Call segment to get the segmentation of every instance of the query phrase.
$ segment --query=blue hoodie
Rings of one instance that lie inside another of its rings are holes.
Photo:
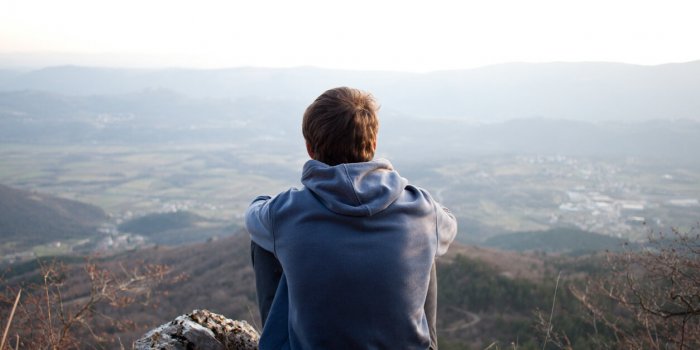
[[[282,266],[284,273],[261,337],[260,349],[427,349],[431,341],[424,309],[431,267],[436,256],[444,254],[457,233],[456,220],[452,214],[433,200],[425,190],[412,186],[396,172],[387,159],[330,166],[312,159],[303,166],[302,189],[291,189],[274,197],[257,197],[246,212],[246,226],[254,242],[275,255]]]

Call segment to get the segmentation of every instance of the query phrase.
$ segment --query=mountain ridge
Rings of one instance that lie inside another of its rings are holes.
[[[609,120],[688,119],[699,120],[700,100],[695,98],[700,92],[700,61],[649,66],[605,62],[563,63],[509,63],[470,69],[416,73],[338,70],[308,67],[286,68],[262,68],[248,67],[217,69],[138,69],[71,66],[50,67],[17,74],[7,74],[0,82],[0,91],[43,90],[69,95],[107,95],[131,93],[151,88],[165,88],[193,98],[218,98],[235,99],[255,96],[274,99],[284,99],[302,104],[314,99],[321,91],[339,85],[355,86],[372,92],[384,106],[407,115],[430,117],[457,117],[468,120],[505,120],[537,116],[583,120]]]
[[[234,138],[246,145],[254,145],[258,149],[269,146],[272,140],[283,146],[277,149],[297,147],[298,139],[288,135],[300,135],[299,120],[304,108],[303,103],[286,99],[250,97],[233,100],[222,98],[193,98],[167,89],[156,89],[121,95],[70,96],[52,92],[31,90],[7,92],[0,92],[0,142],[27,144],[149,144],[161,142],[229,142]],[[461,118],[445,119],[416,118],[389,108],[381,110],[382,129],[379,135],[380,153],[386,150],[391,154],[410,153],[452,157],[460,155],[478,153],[486,154],[519,152],[527,154],[548,154],[610,156],[638,156],[696,160],[694,149],[700,148],[700,119],[658,119],[608,122],[604,121],[532,117],[490,122],[470,122]],[[430,142],[416,143],[415,139],[434,140]]]

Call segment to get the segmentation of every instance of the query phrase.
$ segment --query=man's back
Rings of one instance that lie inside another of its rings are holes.
[[[303,189],[284,192],[270,200],[264,198],[254,203],[246,214],[246,222],[253,241],[265,249],[274,252],[285,273],[280,299],[276,297],[263,333],[262,350],[270,340],[276,349],[285,339],[289,348],[317,349],[410,348],[427,349],[430,341],[424,307],[433,260],[438,253],[444,252],[456,233],[456,224],[453,217],[437,205],[426,192],[410,185],[393,170],[386,160],[330,166],[313,160],[306,163],[302,177]]]

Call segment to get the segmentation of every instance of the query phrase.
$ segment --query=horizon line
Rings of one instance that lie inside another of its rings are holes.
[[[216,65],[209,67],[202,67],[195,64],[182,64],[140,63],[133,59],[141,57],[143,62],[148,60],[145,58],[160,58],[169,55],[147,55],[100,53],[75,53],[53,52],[0,52],[0,69],[34,71],[53,68],[68,67],[104,69],[163,70],[193,70],[208,71],[241,69],[280,70],[314,69],[318,70],[337,71],[406,74],[427,74],[443,72],[468,71],[498,66],[513,65],[579,64],[614,64],[643,67],[653,67],[700,62],[700,58],[691,60],[656,63],[636,63],[607,60],[564,60],[536,61],[518,60],[483,64],[458,68],[447,67],[443,69],[419,70],[378,68],[365,68],[331,67],[321,65],[309,64],[282,66],[272,66],[241,64],[243,65]],[[97,57],[122,58],[131,58],[129,62],[76,62],[89,57]],[[72,60],[62,59],[68,62],[58,62],[54,63],[49,61],[59,61],[58,59],[42,58],[42,56],[72,56]],[[16,62],[21,58],[31,57],[37,62]],[[43,64],[39,61],[48,61]]]

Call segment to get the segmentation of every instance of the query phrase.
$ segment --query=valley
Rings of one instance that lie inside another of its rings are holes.
[[[0,183],[22,189],[40,192],[92,204],[105,210],[108,216],[96,233],[110,240],[87,246],[83,236],[71,241],[45,241],[34,249],[41,254],[70,252],[73,246],[85,249],[131,249],[152,244],[176,244],[199,241],[215,236],[227,235],[242,227],[242,215],[251,199],[260,194],[275,194],[291,186],[300,186],[299,173],[306,157],[299,151],[285,154],[256,152],[255,147],[235,144],[123,145],[46,145],[2,144],[1,150]],[[650,232],[670,227],[689,228],[697,222],[700,211],[700,172],[695,163],[632,157],[601,157],[546,155],[494,155],[454,156],[449,161],[439,161],[393,157],[385,151],[382,155],[390,158],[401,174],[412,182],[429,190],[441,202],[454,211],[460,222],[459,242],[478,244],[492,236],[525,231],[545,231],[552,228],[569,227],[633,241],[643,240]],[[125,222],[151,214],[191,212],[204,219],[187,233],[146,237],[132,232],[119,232],[117,227]],[[26,258],[27,251],[4,251]],[[5,241],[2,245],[7,248],[13,243]]]

